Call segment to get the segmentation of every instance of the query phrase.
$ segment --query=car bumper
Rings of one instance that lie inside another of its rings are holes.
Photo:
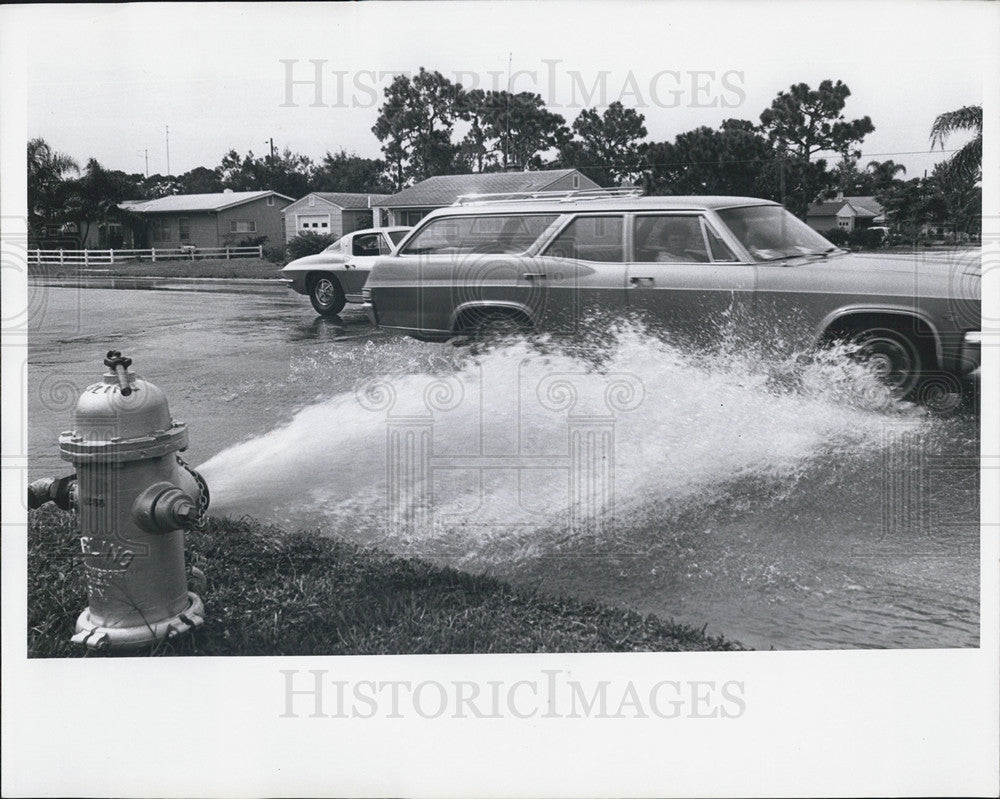
[[[294,274],[290,277],[282,277],[278,279],[280,283],[284,284],[288,289],[300,294],[308,294],[305,284],[305,273],[301,274]]]
[[[981,361],[981,331],[970,331],[965,333],[962,346],[960,358],[960,366],[962,374],[967,374],[979,368]]]

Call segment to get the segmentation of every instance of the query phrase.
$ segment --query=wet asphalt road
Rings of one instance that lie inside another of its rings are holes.
[[[360,357],[339,373],[325,370],[312,381],[303,365],[324,352],[331,342],[339,342],[337,350],[362,350],[366,342],[387,336],[371,326],[361,306],[348,305],[337,319],[317,317],[307,299],[279,285],[200,284],[197,291],[189,290],[192,283],[157,282],[170,288],[133,290],[31,286],[30,295],[28,394],[29,418],[29,479],[65,472],[69,465],[59,460],[57,442],[59,433],[69,428],[71,410],[84,387],[101,380],[105,353],[116,348],[133,359],[133,370],[165,391],[174,418],[188,425],[191,444],[185,458],[195,465],[238,441],[265,433],[310,402],[351,388],[367,371]]]

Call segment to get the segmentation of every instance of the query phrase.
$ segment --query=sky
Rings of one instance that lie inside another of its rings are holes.
[[[844,111],[849,119],[869,114],[877,129],[863,142],[863,160],[893,158],[916,177],[944,156],[929,153],[929,127],[938,113],[982,101],[981,79],[999,31],[978,3],[897,1],[857,3],[728,2],[422,3],[47,6],[7,9],[29,37],[46,45],[29,48],[27,131],[82,162],[94,156],[106,167],[142,173],[167,173],[169,126],[169,174],[179,174],[198,166],[215,166],[229,149],[265,154],[270,143],[317,158],[342,148],[366,157],[379,157],[379,143],[371,132],[384,89],[393,74],[433,68],[468,87],[506,88],[509,72],[514,90],[536,91],[569,122],[584,108],[620,100],[644,113],[650,141],[671,140],[680,132],[733,117],[756,121],[778,92],[800,81],[815,87],[825,78],[844,81],[853,92]],[[946,146],[959,147],[965,139],[956,135]],[[316,105],[317,68],[322,105]]]

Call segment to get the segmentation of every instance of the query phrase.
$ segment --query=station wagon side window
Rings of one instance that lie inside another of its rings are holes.
[[[407,234],[409,232],[405,230],[399,230],[397,231],[390,231],[388,235],[394,245],[398,245]]]
[[[602,262],[624,263],[624,221],[622,215],[587,215],[577,217],[570,222],[549,245],[544,254],[553,257]]]
[[[408,255],[431,255],[472,253],[487,254],[519,254],[527,250],[558,218],[556,214],[491,214],[440,217],[429,222],[413,236],[401,254]]]
[[[693,214],[689,215],[643,215],[635,217],[635,233],[634,238],[635,260],[639,262],[682,263],[709,263],[710,259],[706,238],[702,227],[700,215]]]

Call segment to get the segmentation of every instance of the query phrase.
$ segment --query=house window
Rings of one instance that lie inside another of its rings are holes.
[[[413,210],[411,211],[404,211],[400,212],[400,225],[410,226],[414,226],[425,216],[431,212],[428,210]]]
[[[269,207],[273,207],[275,203],[273,195],[267,197],[266,205]]]
[[[153,241],[169,241],[171,237],[170,224],[170,220],[166,218],[152,220],[152,233]]]
[[[178,221],[179,233],[179,237],[182,242],[190,239],[190,222],[188,218],[181,217]]]
[[[252,220],[232,220],[230,223],[230,233],[251,233],[256,232],[256,222]]]

